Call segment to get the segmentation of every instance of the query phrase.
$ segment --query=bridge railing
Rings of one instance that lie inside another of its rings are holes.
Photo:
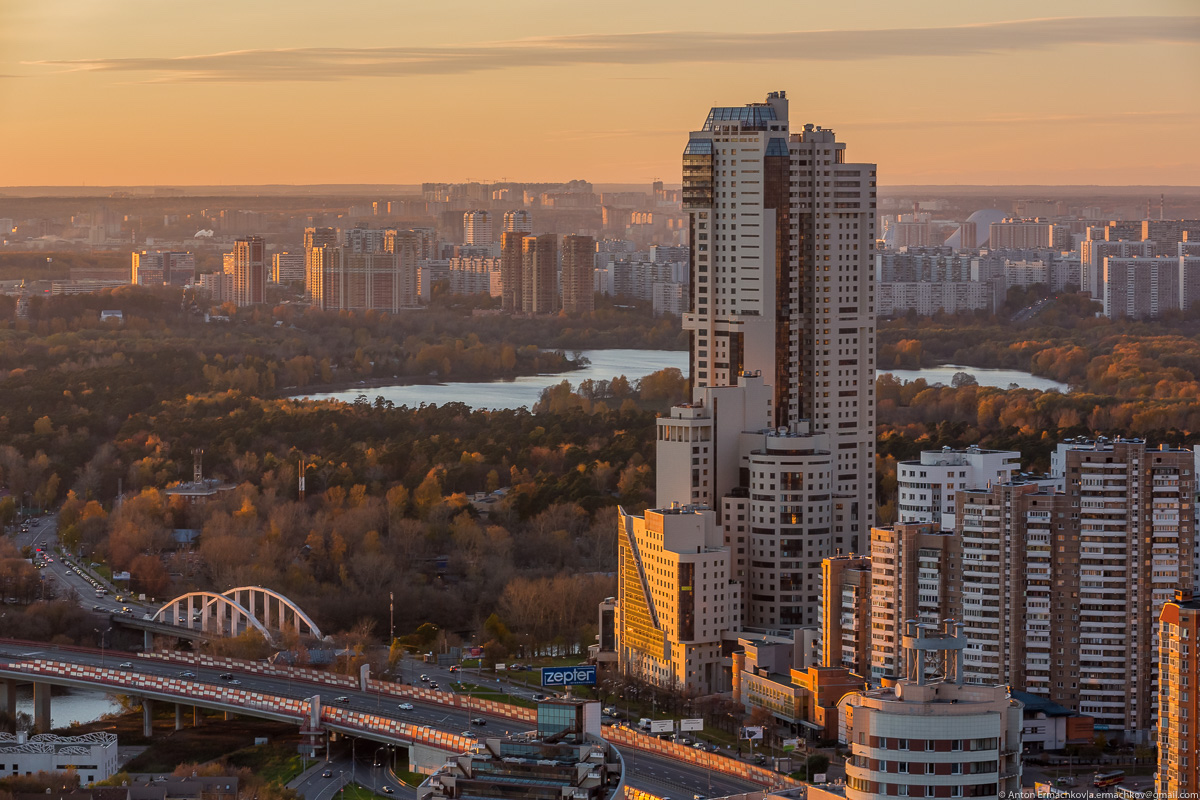
[[[180,701],[202,700],[250,709],[268,711],[295,718],[299,723],[309,712],[309,700],[290,698],[235,688],[197,682],[184,679],[135,673],[124,670],[37,659],[9,663],[6,668],[32,675],[53,676],[128,690],[133,694],[140,690],[178,697]]]
[[[235,670],[274,677],[287,678],[355,690],[359,689],[359,681],[353,677],[305,667],[287,667],[268,664],[264,662],[177,651],[156,651],[138,654],[140,658],[150,659],[206,668]]]
[[[650,736],[623,727],[607,726],[604,730],[604,738],[615,745],[629,747],[681,761],[724,774],[742,778],[748,781],[769,787],[795,787],[803,785],[800,781],[780,773],[713,753]]]
[[[536,723],[537,717],[535,709],[459,694],[429,689],[423,687],[396,683],[374,679],[368,679],[368,692],[376,692],[402,699],[409,699],[446,705],[492,716],[504,717],[523,722]]]

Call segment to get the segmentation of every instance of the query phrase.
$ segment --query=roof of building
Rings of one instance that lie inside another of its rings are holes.
[[[739,122],[743,128],[752,128],[765,129],[768,122],[778,120],[774,107],[766,104],[751,104],[746,106],[736,107],[712,107],[702,129],[710,132],[718,123]]]
[[[1078,712],[1072,710],[1053,702],[1043,696],[1015,690],[1011,690],[1010,694],[1012,698],[1020,701],[1024,706],[1025,714],[1036,713],[1042,713],[1049,717],[1079,716]]]

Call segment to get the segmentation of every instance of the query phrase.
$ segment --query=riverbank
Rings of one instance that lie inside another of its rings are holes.
[[[389,378],[374,378],[367,380],[335,382],[324,384],[312,384],[302,387],[286,387],[267,395],[273,398],[280,399],[296,398],[305,399],[312,395],[325,395],[380,388],[411,386],[452,386],[458,383],[479,383],[471,380],[457,381],[444,381],[439,378],[414,376],[404,377],[393,376]],[[528,377],[535,377],[541,372],[527,375],[523,374],[493,379],[487,383],[509,383]],[[586,369],[587,365],[574,362],[567,362],[572,365],[569,369],[549,374],[566,376],[575,371]]]

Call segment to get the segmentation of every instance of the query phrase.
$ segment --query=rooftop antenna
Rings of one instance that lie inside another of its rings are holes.
[[[1161,221],[1165,219],[1164,215],[1165,197],[1165,193],[1160,193],[1160,201],[1159,220]]]

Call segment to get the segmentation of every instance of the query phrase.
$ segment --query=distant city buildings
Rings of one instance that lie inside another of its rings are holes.
[[[521,239],[521,311],[527,314],[545,314],[558,311],[558,237],[554,234],[543,234],[537,236],[527,235]]]
[[[569,313],[587,313],[594,310],[594,298],[593,279],[595,255],[595,242],[592,236],[566,235],[562,241],[561,292],[563,310]]]
[[[487,210],[472,210],[464,213],[463,217],[464,243],[468,245],[491,245],[493,241],[492,216]]]
[[[283,285],[298,283],[304,283],[306,276],[306,266],[307,254],[303,252],[288,252],[273,253],[270,279],[272,283]]]
[[[450,292],[456,294],[482,294],[500,298],[502,292],[502,262],[500,258],[486,257],[468,257],[460,256],[449,258],[447,266],[447,278]]]
[[[227,263],[226,272],[231,275],[232,285],[231,302],[240,307],[262,304],[266,301],[267,265],[266,267],[265,241],[259,236],[249,236],[235,241],[232,257]]]
[[[310,268],[308,292],[312,306],[327,310],[371,310],[393,312],[418,306],[419,255],[423,247],[422,236],[416,231],[357,227],[344,232],[343,244],[336,247],[325,246],[308,248],[307,256]]]
[[[131,283],[135,285],[148,286],[159,286],[163,285],[184,286],[193,282],[195,275],[195,257],[191,252],[171,251],[150,251],[145,250],[132,252],[132,272]]]

